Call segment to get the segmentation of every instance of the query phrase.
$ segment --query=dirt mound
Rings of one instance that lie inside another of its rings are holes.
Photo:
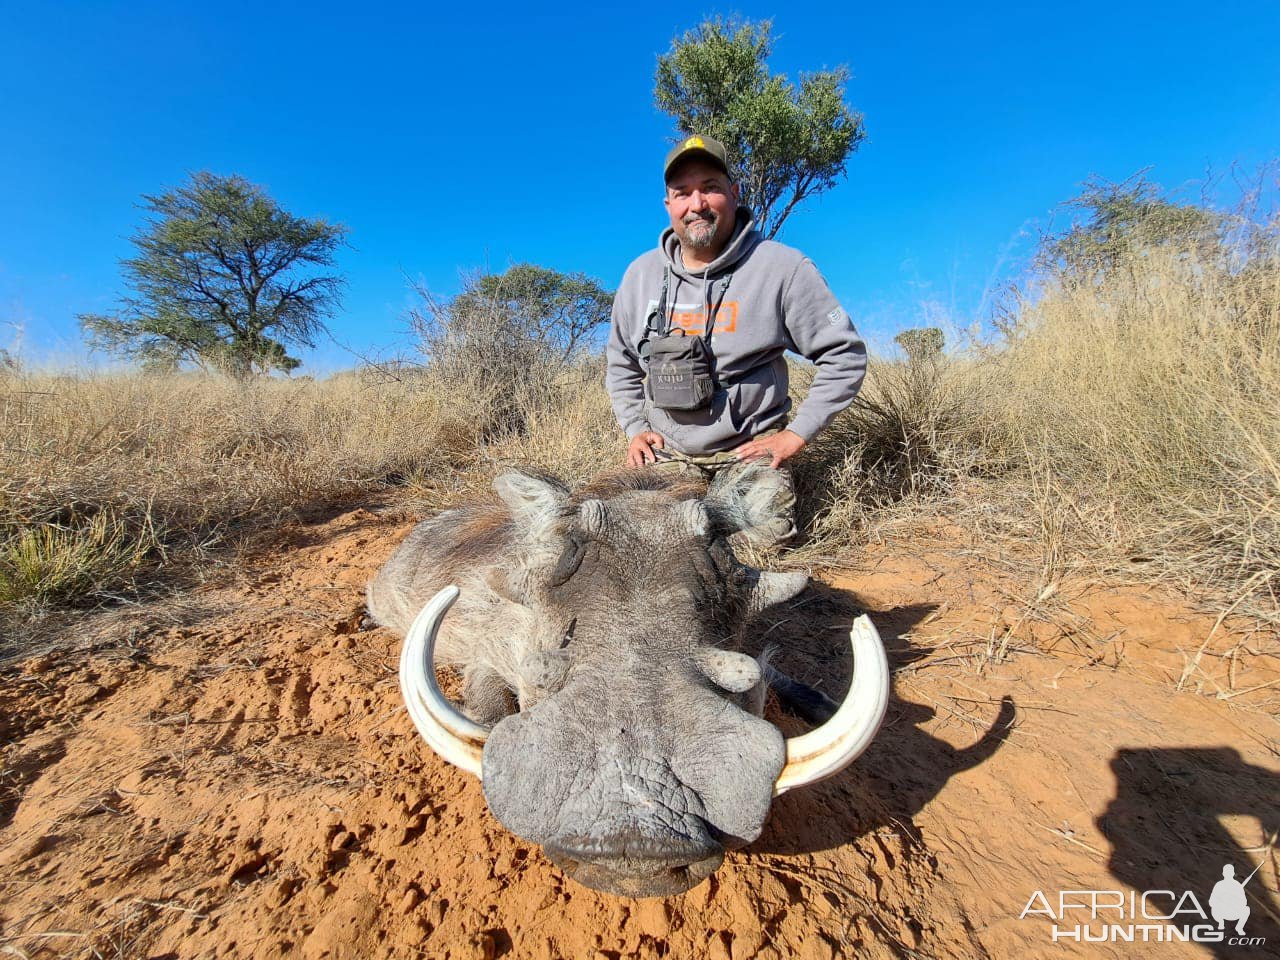
[[[541,852],[509,834],[488,813],[477,781],[439,762],[414,733],[397,692],[398,639],[383,630],[359,632],[363,584],[411,526],[407,518],[359,510],[293,531],[285,544],[249,563],[236,585],[209,588],[172,615],[149,609],[86,621],[80,654],[33,657],[4,674],[0,787],[0,948],[17,957],[696,957],[729,958],[1136,956],[1154,948],[1129,944],[1053,944],[1044,915],[1019,916],[1035,891],[1191,889],[1204,901],[1226,862],[1242,874],[1262,863],[1251,884],[1250,935],[1268,937],[1257,957],[1280,944],[1274,855],[1280,763],[1275,713],[1280,680],[1276,640],[1198,616],[1172,598],[1058,585],[1026,597],[1011,575],[953,544],[869,551],[864,571],[814,588],[771,615],[760,641],[779,644],[784,668],[839,695],[849,618],[865,605],[887,638],[896,686],[885,728],[867,755],[843,775],[778,799],[764,835],[698,888],[672,900],[632,901],[605,896],[567,881]],[[1170,942],[1160,956],[1206,956],[1210,947]]]

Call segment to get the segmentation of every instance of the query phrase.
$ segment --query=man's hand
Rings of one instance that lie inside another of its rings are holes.
[[[775,434],[755,438],[732,451],[739,460],[749,460],[769,458],[771,467],[776,468],[799,452],[806,445],[806,441],[797,434],[786,429]]]
[[[652,431],[646,431],[639,434],[630,441],[627,456],[627,465],[631,467],[640,467],[657,461],[654,449],[663,449],[665,445],[665,439],[659,434]]]

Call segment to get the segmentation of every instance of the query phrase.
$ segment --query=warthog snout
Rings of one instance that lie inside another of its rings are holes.
[[[600,891],[628,897],[663,897],[679,895],[697,885],[717,870],[723,862],[724,850],[717,850],[699,859],[689,860],[686,855],[667,854],[653,857],[637,856],[631,851],[612,857],[568,851],[546,845],[543,850],[556,865],[575,881]]]

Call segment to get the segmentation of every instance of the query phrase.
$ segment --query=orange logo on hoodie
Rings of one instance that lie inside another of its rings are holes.
[[[682,329],[687,335],[701,336],[706,328],[706,310],[696,310],[684,311],[677,309],[672,314],[672,326]],[[721,304],[716,311],[713,335],[718,334],[735,332],[739,305],[737,301],[728,301]]]

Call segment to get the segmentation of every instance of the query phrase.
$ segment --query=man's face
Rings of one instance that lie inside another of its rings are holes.
[[[684,249],[715,254],[722,250],[733,234],[739,191],[726,174],[715,165],[697,158],[687,160],[676,167],[667,183],[665,202],[672,226]]]

